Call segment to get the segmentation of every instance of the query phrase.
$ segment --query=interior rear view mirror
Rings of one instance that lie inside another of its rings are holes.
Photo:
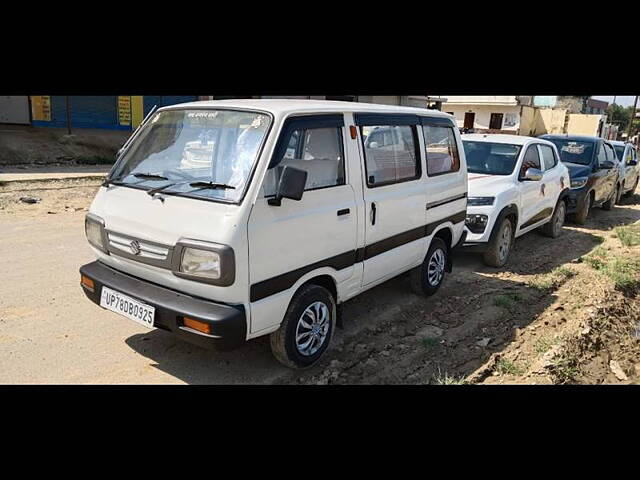
[[[267,204],[274,206],[280,206],[283,198],[286,198],[298,201],[302,198],[305,188],[308,174],[307,171],[288,166],[283,166],[279,173],[279,178],[276,190],[275,197],[269,199]]]

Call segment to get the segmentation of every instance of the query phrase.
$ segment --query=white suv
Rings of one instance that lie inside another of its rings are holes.
[[[523,136],[507,135],[467,134],[462,137],[467,162],[469,185],[467,216],[465,225],[467,236],[464,245],[484,252],[484,260],[487,265],[498,267],[505,265],[515,238],[542,225],[546,234],[554,238],[560,235],[564,221],[566,210],[564,199],[570,188],[570,180],[567,168],[560,162],[557,150],[553,143],[545,140]]]

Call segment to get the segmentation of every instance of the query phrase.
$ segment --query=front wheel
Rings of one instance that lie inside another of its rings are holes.
[[[573,219],[576,224],[583,225],[586,221],[591,207],[593,202],[593,197],[590,193],[583,201],[582,205],[578,211],[573,215]]]
[[[484,261],[488,266],[497,267],[501,267],[505,265],[508,259],[514,238],[514,228],[510,219],[504,218],[500,223],[497,231],[493,238],[489,243],[488,247],[484,255]]]
[[[444,241],[440,238],[436,236],[432,241],[425,259],[422,264],[411,271],[411,285],[414,292],[420,295],[430,296],[436,293],[442,284],[444,280],[447,262],[448,249]]]
[[[640,176],[638,176],[635,181],[634,185],[633,186],[629,191],[624,194],[624,196],[629,197],[633,196],[635,192],[637,187],[640,180]]]
[[[618,186],[617,186],[615,191],[614,191],[612,196],[607,201],[602,204],[602,208],[605,210],[610,211],[613,207],[617,200],[619,196],[620,187]]]
[[[565,221],[566,210],[566,206],[564,200],[560,199],[558,202],[552,217],[548,223],[544,225],[543,230],[544,234],[549,237],[553,238],[557,238],[562,233],[562,229]]]
[[[323,287],[317,285],[309,284],[303,286],[293,297],[287,310],[280,328],[270,336],[270,341],[272,352],[278,361],[290,368],[307,368],[316,363],[328,348],[336,324],[336,303],[331,293]]]

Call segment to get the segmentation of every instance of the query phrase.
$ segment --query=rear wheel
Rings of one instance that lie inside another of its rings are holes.
[[[593,202],[593,196],[590,194],[584,201],[580,209],[573,215],[573,219],[576,224],[583,225],[586,221],[591,207]]]
[[[271,334],[270,341],[272,352],[278,361],[290,368],[304,368],[309,367],[316,363],[329,346],[336,322],[336,303],[330,292],[323,287],[313,284],[303,285],[293,297],[280,327],[277,331]]]
[[[447,262],[447,254],[448,250],[446,244],[441,238],[437,237],[432,240],[429,250],[421,266],[413,269],[410,274],[412,291],[420,295],[431,296],[437,292],[444,280]]]
[[[622,197],[623,189],[624,191],[624,183],[620,185],[619,186],[616,193],[616,197],[615,204],[619,204]]]
[[[493,238],[489,243],[488,248],[484,254],[484,263],[493,267],[501,267],[505,265],[508,259],[513,242],[514,236],[514,228],[512,222],[509,218],[504,218],[500,223],[497,231]]]
[[[566,205],[564,200],[560,199],[557,204],[554,212],[552,217],[548,223],[543,226],[543,230],[544,234],[552,238],[557,238],[562,233],[562,229],[564,224],[566,212]]]

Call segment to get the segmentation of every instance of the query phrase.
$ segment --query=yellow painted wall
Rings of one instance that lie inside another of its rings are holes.
[[[593,136],[597,135],[601,116],[596,114],[570,114],[566,133],[577,135],[586,135]]]
[[[132,120],[132,127],[135,128],[141,123],[144,118],[144,111],[143,96],[131,96]]]
[[[536,113],[535,129],[534,134],[535,136],[547,133],[552,134],[556,134],[563,133],[566,115],[566,109],[538,109]]]
[[[535,123],[536,109],[528,106],[522,106],[522,112],[520,122],[520,126],[519,135],[529,136],[533,134],[532,133],[535,127]]]

